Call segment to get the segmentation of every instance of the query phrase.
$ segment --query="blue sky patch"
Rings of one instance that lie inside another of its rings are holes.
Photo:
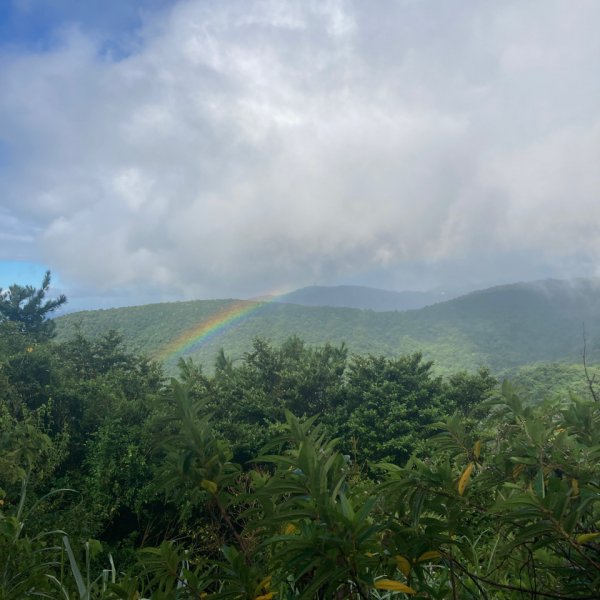
[[[5,260],[0,262],[0,287],[5,289],[9,286],[15,283],[22,285],[30,285],[39,286],[48,267],[37,263],[24,261],[11,261]],[[58,285],[58,278],[53,275],[52,285]]]
[[[93,33],[102,39],[104,48],[113,48],[113,52],[118,57],[123,41],[141,26],[145,14],[167,8],[176,3],[176,0],[1,0],[0,5],[0,48],[14,48],[42,52],[50,50],[60,41],[60,31],[71,26],[79,27],[84,31]]]

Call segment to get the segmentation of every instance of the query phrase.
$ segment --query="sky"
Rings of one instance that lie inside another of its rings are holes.
[[[600,249],[600,3],[596,0],[379,0],[218,0],[1,0],[0,5],[0,285],[17,276],[34,279],[48,267],[73,306],[107,306],[195,298],[252,297],[312,285],[360,284],[389,289],[469,289],[520,280],[600,276]]]

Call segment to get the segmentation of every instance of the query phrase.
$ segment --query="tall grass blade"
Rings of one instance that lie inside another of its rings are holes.
[[[89,600],[89,590],[87,590],[82,576],[78,566],[72,549],[69,540],[67,536],[63,536],[63,541],[69,560],[71,568],[72,573],[76,583],[81,600]]]

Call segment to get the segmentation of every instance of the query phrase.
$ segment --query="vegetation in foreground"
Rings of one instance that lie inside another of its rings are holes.
[[[295,598],[544,598],[593,599],[600,588],[600,404],[593,394],[526,403],[507,383],[499,389],[487,370],[439,378],[418,353],[394,359],[377,356],[349,356],[344,346],[307,347],[296,337],[276,348],[259,339],[239,364],[220,353],[211,376],[190,360],[180,362],[179,378],[166,381],[158,364],[126,351],[114,332],[93,340],[80,335],[59,343],[52,340],[52,325],[32,327],[24,316],[46,306],[43,294],[15,286],[1,294],[0,318],[0,598],[232,598],[260,600]],[[50,309],[33,322],[46,324]]]

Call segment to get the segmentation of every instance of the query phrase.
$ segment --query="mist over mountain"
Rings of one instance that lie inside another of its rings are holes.
[[[318,286],[314,285],[295,290],[277,298],[277,302],[296,304],[306,306],[327,306],[366,309],[377,311],[401,311],[421,308],[429,305],[448,300],[458,295],[433,291],[424,292],[416,291],[405,291],[399,292],[363,286],[348,285],[332,286]]]
[[[583,328],[585,324],[589,360],[600,359],[600,287],[596,280],[578,280],[572,281],[546,280],[492,287],[419,309],[387,312],[332,306],[304,306],[280,302],[253,303],[249,301],[222,300],[180,302],[74,313],[57,318],[59,337],[69,337],[78,326],[84,334],[99,335],[112,328],[120,331],[129,347],[153,356],[165,356],[166,368],[173,368],[179,356],[192,357],[211,369],[220,347],[235,360],[249,350],[254,338],[263,337],[279,344],[291,335],[297,335],[310,344],[346,343],[352,353],[379,353],[391,356],[418,351],[434,361],[438,370],[475,369],[485,364],[496,372],[542,361],[580,362],[583,348]],[[192,332],[236,310],[243,316],[215,328],[211,335],[165,355],[165,348],[186,336],[193,342]]]

